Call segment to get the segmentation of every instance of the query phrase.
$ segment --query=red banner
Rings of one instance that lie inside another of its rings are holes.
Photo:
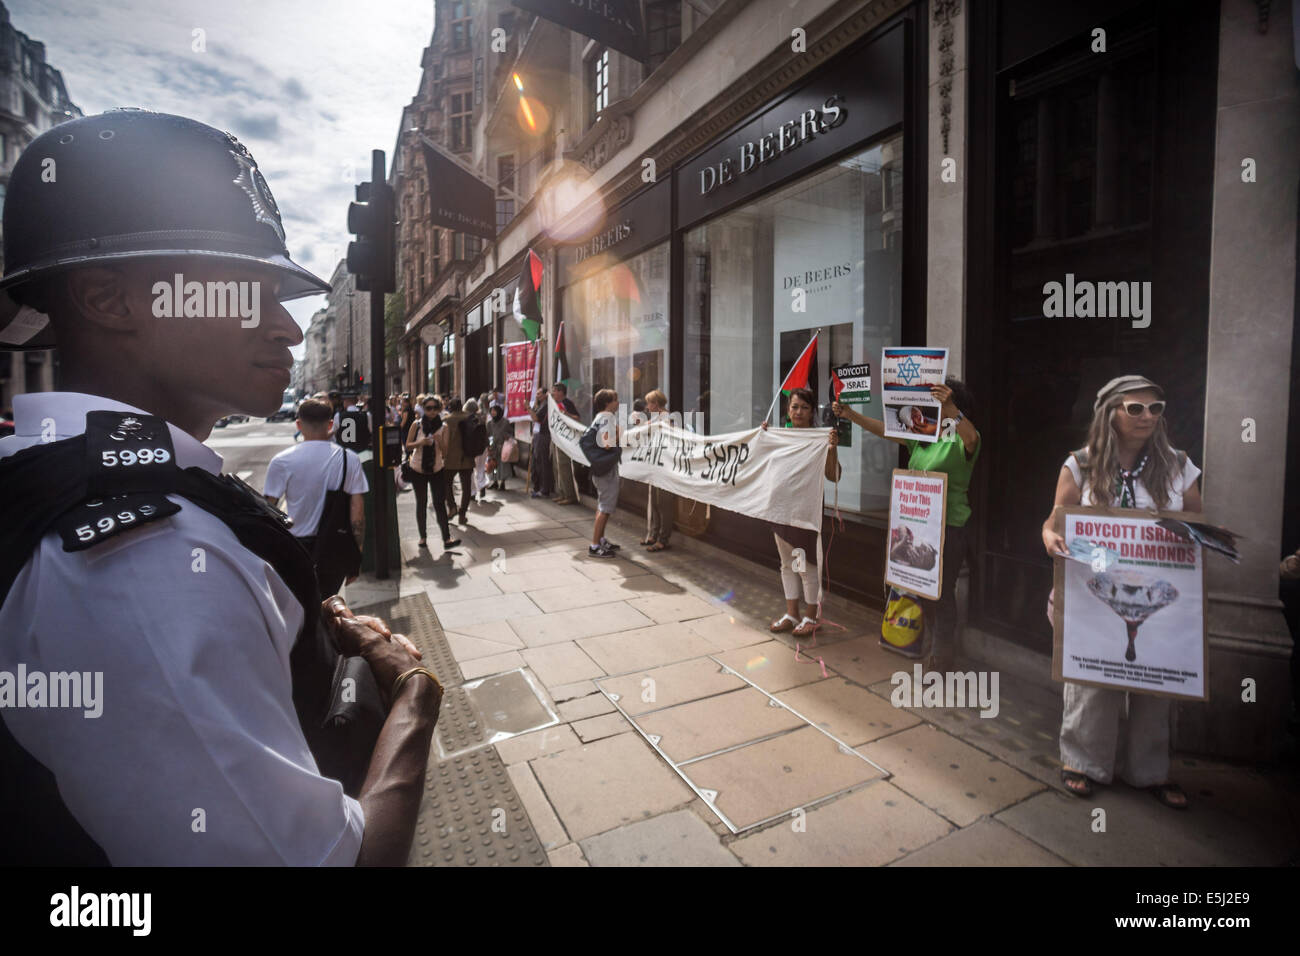
[[[513,422],[528,419],[531,400],[535,391],[538,360],[538,342],[528,342],[512,343],[504,345],[506,371],[506,418]]]

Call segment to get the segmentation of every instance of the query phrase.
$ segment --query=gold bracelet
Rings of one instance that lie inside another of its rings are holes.
[[[399,692],[403,685],[408,679],[417,674],[423,674],[433,681],[440,694],[442,693],[442,687],[435,674],[430,670],[421,666],[416,666],[404,672],[397,677],[394,683],[390,697],[390,700],[396,700]]]

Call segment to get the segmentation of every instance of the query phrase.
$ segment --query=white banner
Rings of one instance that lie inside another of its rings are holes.
[[[690,499],[755,518],[819,532],[822,526],[824,473],[830,428],[758,428],[718,435],[699,435],[672,426],[667,420],[658,420],[628,429],[622,438],[623,454],[619,468],[620,476],[644,482]],[[548,396],[549,420],[552,438],[560,449],[576,460],[587,463],[578,443],[586,427],[564,415]]]

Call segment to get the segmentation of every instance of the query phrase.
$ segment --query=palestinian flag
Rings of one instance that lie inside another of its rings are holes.
[[[780,386],[780,393],[787,396],[795,389],[808,387],[811,372],[815,358],[819,333],[818,331],[811,339]]]
[[[529,342],[536,341],[542,325],[542,316],[540,308],[540,295],[543,273],[543,264],[539,257],[529,248],[524,261],[524,269],[516,288],[513,306],[513,313]]]
[[[555,373],[553,383],[563,383],[572,392],[577,382],[572,377],[566,351],[566,345],[564,335],[564,320],[559,323],[554,350]]]
[[[837,369],[832,368],[831,373],[831,388],[834,399],[838,401],[841,393],[845,387],[844,383],[839,377],[837,373]]]

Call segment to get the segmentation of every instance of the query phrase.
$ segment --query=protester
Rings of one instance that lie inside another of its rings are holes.
[[[474,496],[472,485],[474,466],[474,455],[467,453],[464,444],[464,431],[462,424],[471,418],[459,397],[453,396],[444,407],[443,422],[450,429],[446,439],[444,472],[449,515],[456,510],[458,523],[467,525],[467,513],[470,502]],[[455,492],[454,483],[458,480],[461,486],[461,497],[459,509],[455,507]]]
[[[649,489],[650,513],[650,530],[645,541],[641,542],[648,552],[660,552],[669,548],[676,510],[677,502],[676,495],[666,490],[650,484]],[[644,398],[644,410],[654,422],[654,416],[668,416],[668,403],[665,393],[657,389],[647,393]]]
[[[465,425],[465,433],[467,437],[467,454],[473,454],[474,464],[472,494],[479,501],[485,500],[487,481],[486,474],[490,437],[485,420],[487,393],[483,393],[478,400],[470,399],[465,406],[466,411],[471,417]]]
[[[620,546],[609,542],[604,534],[609,517],[617,506],[620,482],[618,464],[621,453],[617,423],[618,397],[613,389],[601,389],[593,398],[594,419],[583,437],[583,448],[591,462],[592,479],[597,491],[597,510],[593,525],[592,543],[589,547],[589,554],[594,557],[613,558]]]
[[[551,453],[551,440],[548,417],[547,393],[545,388],[539,387],[536,391],[529,413],[533,423],[532,432],[533,441],[529,462],[531,481],[530,498],[549,498],[553,493],[553,471]]]
[[[973,402],[969,389],[961,380],[949,376],[943,385],[932,385],[931,393],[941,404],[941,419],[946,425],[940,433],[937,426],[927,432],[938,436],[935,442],[927,443],[885,435],[885,422],[862,415],[847,404],[832,403],[832,413],[853,422],[872,434],[906,446],[909,452],[908,469],[941,473],[947,474],[946,515],[941,588],[938,601],[916,598],[922,605],[925,623],[926,669],[946,672],[951,668],[956,648],[956,584],[968,548],[967,529],[971,514],[968,491],[975,464],[980,452],[980,435],[970,418]],[[914,407],[914,423],[924,423],[919,409]]]
[[[441,416],[442,406],[437,397],[427,397],[422,405],[423,416],[407,428],[404,445],[410,457],[409,469],[415,494],[417,527],[419,535],[419,547],[427,549],[427,508],[430,495],[445,550],[460,544],[459,539],[452,539],[446,506],[447,490],[450,486],[445,477],[445,457],[450,433]]]
[[[343,584],[357,580],[364,541],[364,494],[370,489],[357,454],[331,442],[333,425],[329,403],[309,399],[300,405],[297,424],[304,437],[303,442],[276,454],[268,465],[262,493],[273,506],[284,496],[287,514],[294,521],[291,531],[313,557],[321,595],[334,595]]]
[[[821,591],[819,571],[823,560],[819,533],[782,526],[773,531],[780,559],[780,566],[786,609],[784,616],[772,622],[769,629],[775,633],[790,631],[797,637],[812,636],[820,625],[821,607]],[[814,426],[815,397],[810,389],[800,388],[792,391],[789,398],[787,427],[806,428]],[[839,481],[841,470],[837,455],[838,434],[833,428],[830,433],[824,472],[828,480]],[[799,601],[801,586],[807,612],[801,615]],[[761,427],[767,430],[768,424],[765,420]],[[816,553],[815,565],[811,558]]]
[[[572,460],[552,441],[553,454],[552,467],[553,482],[558,489],[558,496],[555,503],[559,505],[569,505],[576,504],[578,500]],[[568,388],[562,381],[552,385],[551,396],[564,414],[574,420],[580,422],[577,407],[567,394]]]
[[[488,423],[489,443],[488,462],[492,470],[492,480],[489,487],[495,490],[506,490],[506,479],[513,477],[513,464],[505,460],[508,449],[514,445],[514,425],[505,418],[503,404],[491,404],[490,409],[491,418]]]
[[[1058,478],[1054,506],[1096,505],[1146,512],[1153,510],[1202,512],[1202,499],[1197,480],[1201,472],[1187,455],[1171,447],[1165,426],[1163,389],[1141,375],[1126,375],[1110,380],[1097,394],[1086,446],[1068,455]],[[1177,784],[1169,781],[1171,704],[1168,698],[1066,682],[1060,740],[1063,784],[1076,796],[1090,796],[1093,782],[1110,783],[1116,775],[1135,787],[1150,790],[1162,804],[1177,809],[1187,808],[1187,796]],[[1055,530],[1056,510],[1043,523],[1042,538],[1046,553],[1054,558],[1069,553],[1062,535]]]

